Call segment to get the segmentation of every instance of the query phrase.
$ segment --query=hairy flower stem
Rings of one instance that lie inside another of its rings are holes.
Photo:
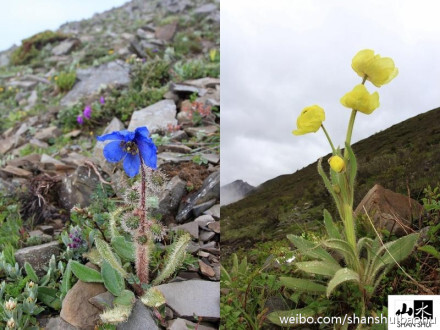
[[[336,155],[336,150],[328,133],[323,124],[321,124],[322,129],[325,134],[328,141],[332,149],[333,155]]]
[[[138,229],[137,233],[138,235],[137,240],[146,238],[146,242],[141,241],[141,242],[138,241],[136,245],[136,265],[137,275],[141,283],[149,284],[149,261],[151,250],[151,245],[152,239],[150,234],[149,236],[148,226],[146,216],[146,179],[147,181],[143,160],[140,154],[139,155],[141,163],[141,188],[140,211],[140,220]]]

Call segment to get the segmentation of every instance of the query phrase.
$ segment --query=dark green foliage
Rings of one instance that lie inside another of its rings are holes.
[[[35,35],[22,41],[22,45],[13,52],[11,56],[11,62],[15,65],[21,65],[30,63],[30,61],[38,56],[42,48],[46,45],[50,43],[57,42],[63,40],[68,37],[64,34],[48,30],[43,32],[42,32]]]
[[[11,246],[14,248],[18,248],[20,237],[19,231],[22,225],[22,221],[19,213],[19,209],[17,204],[12,200],[3,197],[0,201],[0,250],[7,250],[7,246]]]
[[[359,171],[356,181],[354,206],[358,204],[363,197],[377,182],[386,188],[406,195],[409,187],[412,198],[421,199],[424,188],[440,181],[440,109],[435,109],[407,120],[357,143],[352,146],[359,162]],[[303,227],[309,226],[308,220],[322,220],[322,208],[327,208],[333,214],[337,213],[316,169],[318,163],[314,163],[290,175],[283,175],[263,183],[250,195],[238,202],[222,207],[223,229],[223,251],[234,250],[234,246],[238,244],[252,245],[255,241],[262,240],[261,236],[254,233],[264,232],[266,239],[278,239],[285,236],[286,231],[291,232],[289,227],[299,223]],[[308,209],[300,210],[305,203],[310,204]],[[331,156],[327,154],[324,158],[324,163]]]
[[[132,79],[131,86],[135,91],[140,91],[146,88],[158,88],[164,85],[169,81],[170,77],[169,73],[170,65],[167,61],[157,58],[152,60],[147,60],[144,64],[139,63],[135,64],[131,72]]]

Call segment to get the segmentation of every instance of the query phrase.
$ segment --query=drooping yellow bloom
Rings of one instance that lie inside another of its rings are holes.
[[[322,123],[325,119],[325,112],[320,106],[316,105],[312,105],[303,109],[300,115],[297,120],[297,125],[298,129],[291,132],[295,135],[301,135],[309,133],[318,131]]]
[[[341,104],[348,108],[352,109],[357,110],[366,114],[371,114],[375,109],[379,107],[379,94],[376,92],[370,94],[364,85],[360,84],[355,86],[353,90],[345,94],[340,100]]]
[[[395,66],[394,62],[391,58],[387,57],[382,57],[378,54],[375,55],[373,50],[366,49],[358,52],[354,57],[352,61],[352,68],[358,75],[362,77],[367,76],[367,80],[373,83],[376,87],[380,87],[385,84],[389,82],[397,76],[398,70]]]
[[[330,157],[328,161],[330,165],[330,166],[334,171],[339,173],[345,169],[345,162],[343,158],[337,155]]]

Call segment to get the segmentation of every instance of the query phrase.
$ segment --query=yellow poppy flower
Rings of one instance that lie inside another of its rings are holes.
[[[328,161],[330,166],[334,171],[339,173],[345,169],[345,162],[343,158],[337,155],[330,157]]]
[[[373,50],[367,49],[358,52],[354,57],[352,61],[352,68],[358,75],[362,77],[367,76],[367,79],[377,87],[380,87],[385,84],[389,82],[397,76],[398,70],[395,66],[394,62],[391,58],[387,57],[382,57],[377,54],[375,55]]]
[[[360,84],[355,86],[353,90],[345,94],[340,100],[341,104],[348,108],[356,110],[366,114],[371,114],[375,109],[379,107],[379,94],[376,92],[370,94],[364,85]]]
[[[313,105],[303,109],[300,115],[297,120],[297,125],[298,129],[291,132],[295,135],[301,135],[309,133],[318,131],[322,123],[325,119],[325,113],[323,109],[317,105]]]

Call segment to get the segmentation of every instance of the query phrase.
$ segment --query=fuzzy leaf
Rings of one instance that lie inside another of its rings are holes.
[[[105,310],[105,312],[100,315],[100,317],[103,322],[103,323],[114,324],[114,325],[127,321],[132,312],[133,306],[118,305],[113,308],[114,309]]]
[[[71,276],[72,272],[71,267],[71,261],[69,261],[63,274],[63,276],[61,284],[61,291],[64,296],[65,296],[70,289],[71,287]]]
[[[341,239],[341,235],[335,223],[333,222],[331,214],[325,209],[324,210],[324,222],[327,233],[330,238]]]
[[[32,266],[26,261],[24,265],[25,270],[27,275],[33,282],[38,283],[39,280],[38,277],[35,272]]]
[[[140,298],[143,304],[149,307],[153,308],[157,308],[161,306],[166,303],[166,302],[165,298],[160,290],[154,287],[152,287],[146,291],[144,295]]]
[[[111,244],[117,254],[122,258],[126,260],[131,262],[135,261],[135,252],[134,245],[132,242],[128,241],[122,236],[116,236],[111,240]]]
[[[42,302],[48,306],[56,310],[60,310],[61,308],[61,301],[57,296],[58,290],[53,288],[46,287],[40,286],[42,287],[38,287],[38,294],[37,298]]]
[[[114,305],[131,306],[134,304],[136,298],[133,292],[129,290],[121,290],[120,295],[114,299],[113,303]]]
[[[309,280],[297,278],[287,277],[280,277],[280,281],[282,285],[290,289],[297,291],[305,291],[317,293],[321,293],[326,292],[326,287],[322,285]]]
[[[418,250],[424,252],[433,256],[438,259],[440,259],[440,252],[434,247],[430,245],[426,245],[418,248]]]
[[[104,285],[109,292],[118,297],[125,288],[125,284],[124,279],[119,272],[112,267],[107,261],[103,261],[101,269],[101,275],[103,279],[104,283]]]
[[[329,263],[339,265],[335,259],[326,251],[320,246],[301,237],[293,235],[287,235],[287,237],[295,246],[301,253],[307,256],[325,261]]]
[[[323,261],[307,261],[305,262],[299,262],[295,263],[296,267],[302,271],[313,274],[316,274],[325,276],[329,277],[333,277],[336,272],[340,269],[341,269],[340,265],[337,264],[337,265]]]
[[[82,264],[76,261],[72,260],[71,259],[70,263],[72,271],[76,277],[80,280],[84,282],[94,282],[103,283],[103,280],[101,274],[97,271]]]
[[[107,261],[111,266],[121,274],[124,278],[128,275],[127,273],[123,268],[121,264],[114,254],[111,248],[108,243],[107,244],[104,240],[97,238],[95,240],[95,244],[97,249],[103,260]]]
[[[190,234],[185,234],[180,236],[177,242],[173,244],[172,251],[168,256],[168,257],[165,261],[165,266],[164,268],[153,282],[153,285],[158,285],[172,275],[178,267],[180,267],[183,262],[185,258],[187,246],[191,240]]]
[[[329,281],[326,292],[327,293],[327,297],[329,297],[332,291],[339,285],[347,281],[354,281],[358,282],[360,281],[359,276],[359,274],[350,269],[346,268],[342,268],[336,272],[333,278]]]
[[[355,252],[351,246],[347,241],[339,239],[329,239],[323,242],[323,244],[327,247],[331,249],[335,250],[341,253],[345,260],[347,264],[348,264],[352,265],[356,263],[356,258]]]

